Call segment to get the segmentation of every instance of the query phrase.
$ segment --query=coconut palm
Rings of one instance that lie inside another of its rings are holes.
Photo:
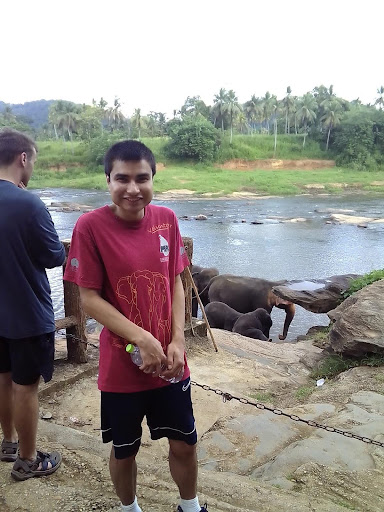
[[[224,131],[224,117],[227,101],[228,103],[228,95],[227,91],[223,88],[221,88],[218,94],[214,96],[214,104],[212,108],[213,112],[215,116],[215,120],[214,125],[216,125],[216,121],[218,117],[221,119],[221,129],[223,133]]]
[[[265,95],[262,99],[263,116],[263,120],[266,121],[268,134],[270,133],[270,126],[269,122],[273,111],[273,105],[274,101],[273,98],[269,92],[268,90]]]
[[[374,105],[377,106],[379,106],[379,109],[382,110],[384,106],[384,86],[379,86],[381,87],[377,89],[377,94],[379,95],[375,101]]]
[[[274,159],[276,155],[277,143],[277,124],[279,109],[279,103],[276,96],[274,94],[271,98],[272,109],[273,115],[274,135],[274,150],[273,157]]]
[[[252,94],[251,99],[245,103],[243,108],[248,121],[253,131],[254,129],[254,125],[256,121],[262,122],[263,109],[262,108],[261,99]]]
[[[107,118],[112,131],[115,129],[119,128],[125,119],[125,118],[121,111],[120,110],[121,106],[119,98],[115,97],[114,101],[113,106],[108,109],[107,112]]]
[[[298,121],[302,124],[304,136],[303,141],[303,149],[305,146],[306,138],[308,134],[308,125],[312,124],[316,119],[316,113],[318,106],[316,101],[312,94],[308,92],[304,95],[302,99],[300,108],[297,113]]]
[[[141,114],[141,110],[142,109],[139,108],[135,109],[134,114],[131,120],[134,127],[137,129],[138,133],[138,139],[142,138],[141,137],[141,130],[143,127],[143,120]]]
[[[238,99],[234,91],[230,90],[227,95],[227,102],[224,107],[224,111],[228,114],[230,122],[230,143],[232,143],[233,135],[233,124],[237,117],[240,113],[243,110],[238,102]]]
[[[291,95],[292,91],[290,86],[288,86],[286,90],[287,95],[283,98],[282,102],[283,108],[285,112],[285,134],[290,133],[290,117],[292,113],[294,106],[294,99]]]
[[[327,151],[329,147],[329,140],[331,131],[334,126],[340,124],[343,113],[343,109],[341,104],[336,97],[334,97],[328,100],[324,100],[321,105],[324,111],[324,113],[321,118],[321,120],[326,128],[328,129],[326,148]]]

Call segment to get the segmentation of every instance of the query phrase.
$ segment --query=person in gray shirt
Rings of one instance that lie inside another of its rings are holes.
[[[3,434],[0,453],[0,461],[14,462],[11,474],[15,480],[25,480],[29,478],[51,474],[57,470],[61,462],[61,456],[58,452],[46,453],[36,449],[39,406],[38,401],[38,387],[41,375],[46,383],[52,378],[53,370],[55,324],[49,284],[45,269],[62,265],[65,259],[65,250],[59,239],[50,215],[44,203],[36,196],[25,190],[32,174],[37,155],[37,148],[34,142],[24,134],[11,130],[0,131],[0,423]]]

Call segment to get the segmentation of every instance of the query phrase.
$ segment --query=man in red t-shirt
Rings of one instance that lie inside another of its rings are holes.
[[[100,338],[100,363],[98,385],[101,392],[101,425],[104,442],[113,442],[110,459],[110,473],[123,511],[140,512],[136,496],[136,480],[137,468],[135,458],[140,446],[143,420],[145,415],[152,439],[167,437],[169,441],[169,461],[171,474],[180,491],[179,512],[207,512],[205,507],[200,508],[196,492],[197,483],[196,432],[191,400],[189,370],[185,355],[184,332],[184,293],[180,274],[189,263],[179,231],[175,214],[167,208],[151,205],[156,164],[152,152],[143,144],[137,141],[123,141],[111,146],[105,157],[105,171],[112,204],[82,215],[75,226],[64,278],[78,285],[84,311],[104,326]],[[129,343],[140,349],[142,365],[136,366],[125,349]],[[181,377],[181,382],[171,384],[170,379]]]

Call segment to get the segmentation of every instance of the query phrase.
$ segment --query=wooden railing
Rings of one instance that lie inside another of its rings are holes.
[[[79,290],[77,285],[67,281],[63,281],[64,295],[64,309],[65,317],[56,320],[56,330],[62,329],[66,329],[67,347],[67,357],[68,361],[76,363],[83,363],[87,362],[87,346],[86,323],[87,317],[81,305]],[[185,295],[185,319],[186,327],[190,328],[192,321],[192,309],[191,305],[192,299],[192,286],[186,270],[181,274]],[[190,262],[192,261],[193,249],[193,239],[188,237],[183,237],[184,246]],[[67,257],[70,247],[70,240],[63,241]],[[63,267],[63,273],[65,268],[65,263]],[[82,340],[84,343],[78,340]]]

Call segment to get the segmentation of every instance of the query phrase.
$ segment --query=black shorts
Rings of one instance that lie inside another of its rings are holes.
[[[103,442],[107,443],[112,441],[116,459],[123,459],[136,454],[140,447],[142,432],[141,424],[145,415],[152,440],[164,437],[174,440],[181,440],[190,445],[196,444],[197,436],[191,398],[190,378],[183,381],[153,390],[131,393],[121,393],[101,392],[101,426]]]
[[[51,332],[43,335],[19,339],[11,339],[0,337],[0,373],[11,372],[12,380],[16,383],[22,385],[30,385],[35,383],[42,376],[45,382],[51,381],[53,373],[54,351],[55,332]]]

